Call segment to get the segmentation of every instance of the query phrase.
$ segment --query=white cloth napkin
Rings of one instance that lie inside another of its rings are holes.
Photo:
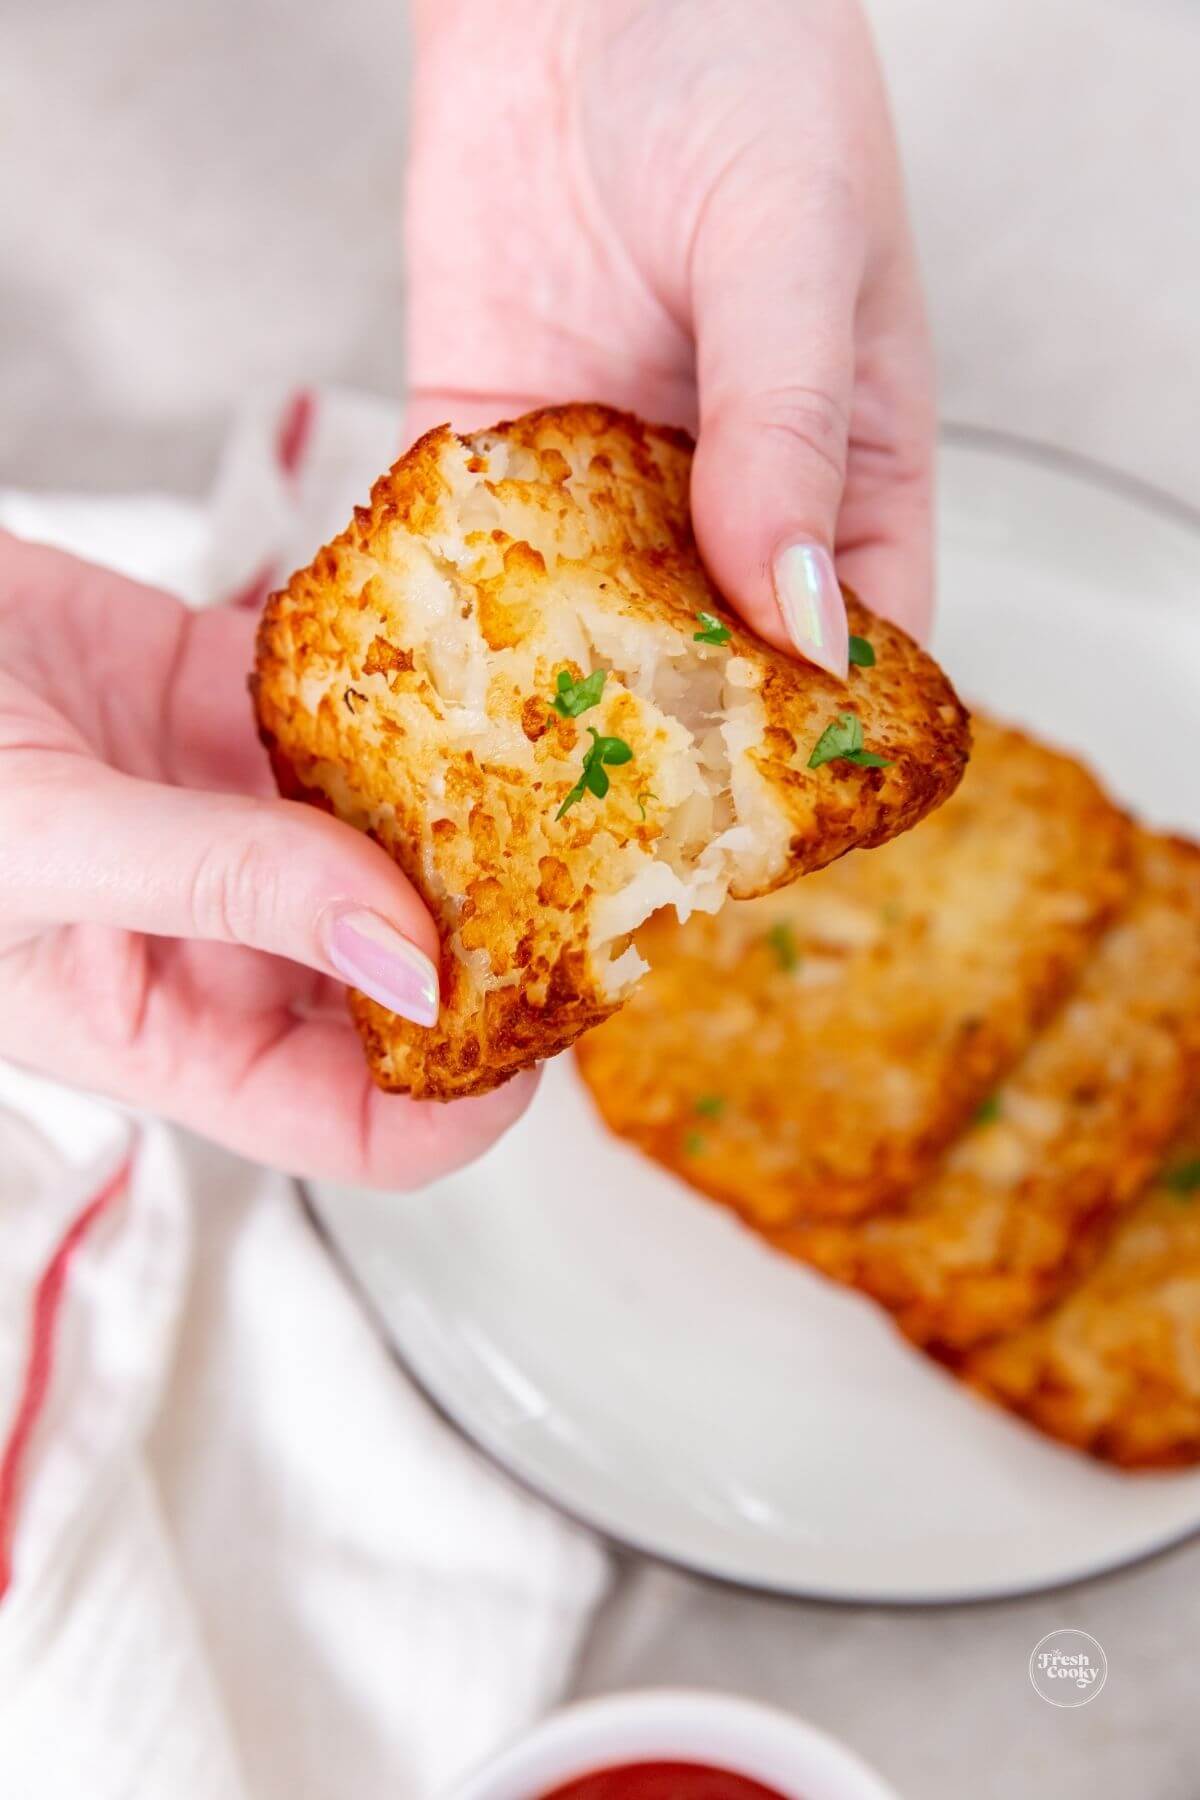
[[[443,1425],[406,1379],[318,1241],[291,1182],[179,1133],[0,1066],[0,1584],[0,1795],[15,1800],[396,1800],[428,1795],[554,1701],[564,1685],[608,1571],[596,1542],[509,1485]],[[321,394],[258,407],[235,434],[209,509],[156,499],[105,502],[0,494],[0,524],[105,560],[198,600],[249,591],[307,555],[346,518],[398,441],[394,410],[361,397]]]

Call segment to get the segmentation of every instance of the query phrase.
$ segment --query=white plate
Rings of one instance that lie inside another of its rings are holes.
[[[522,1481],[616,1540],[715,1577],[789,1594],[859,1602],[929,1603],[1008,1595],[1065,1583],[1139,1558],[1200,1528],[1200,1473],[1125,1478],[1057,1446],[973,1397],[902,1343],[876,1307],[767,1251],[746,1230],[600,1130],[568,1056],[551,1065],[528,1118],[480,1164],[414,1197],[318,1188],[315,1210],[413,1374],[449,1417]],[[1187,514],[1103,475],[975,434],[956,434],[943,450],[941,657],[966,695],[1089,755],[1119,793],[1157,823],[1200,829],[1200,531]]]

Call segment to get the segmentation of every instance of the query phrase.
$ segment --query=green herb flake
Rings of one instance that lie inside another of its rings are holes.
[[[993,1094],[985,1099],[976,1109],[972,1119],[972,1125],[979,1127],[986,1126],[996,1122],[1000,1118],[1002,1109],[1000,1099],[998,1095]]]
[[[695,1101],[694,1110],[697,1115],[716,1120],[723,1114],[726,1104],[724,1096],[717,1094],[708,1094],[700,1097]]]
[[[865,748],[861,721],[853,713],[843,712],[825,729],[808,759],[808,767],[813,770],[836,760],[843,760],[861,767],[890,767],[890,761]]]
[[[645,801],[649,800],[658,800],[658,796],[649,790],[643,790],[635,797],[635,802],[639,809],[643,822],[647,818]]]
[[[1162,1185],[1179,1198],[1189,1198],[1200,1193],[1200,1156],[1180,1163],[1165,1171],[1161,1177]]]
[[[688,1132],[683,1141],[683,1150],[686,1155],[693,1156],[702,1154],[705,1149],[705,1140],[702,1134],[696,1131]]]
[[[706,611],[699,611],[695,616],[703,629],[693,634],[693,641],[701,642],[712,645],[721,646],[729,642],[731,635],[730,630],[712,614]]]
[[[793,972],[801,963],[801,955],[796,945],[793,927],[785,919],[774,924],[766,934],[766,942],[774,953],[780,968],[785,972]]]
[[[876,654],[870,641],[860,636],[851,634],[849,638],[849,662],[851,666],[868,668],[876,665]]]
[[[626,764],[632,760],[633,753],[629,744],[620,738],[602,736],[592,727],[587,727],[594,743],[585,751],[580,778],[567,795],[555,816],[559,819],[588,792],[601,799],[607,795],[610,784],[604,765],[613,766]]]
[[[599,704],[602,698],[607,672],[600,668],[578,681],[573,680],[568,670],[564,668],[557,673],[556,684],[557,691],[551,702],[553,708],[562,718],[575,718]]]

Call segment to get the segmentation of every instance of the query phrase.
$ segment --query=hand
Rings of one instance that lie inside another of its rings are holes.
[[[437,0],[416,0],[417,60],[409,202],[411,427],[484,425],[547,400],[598,399],[699,432],[692,502],[698,542],[716,584],[764,636],[844,675],[847,625],[829,557],[867,602],[920,635],[931,613],[932,380],[922,305],[886,104],[867,28],[854,0]]]
[[[533,1088],[527,1076],[480,1100],[422,1105],[375,1090],[346,1010],[340,975],[425,1023],[436,1006],[437,933],[418,896],[384,852],[364,836],[317,810],[275,798],[244,685],[253,654],[254,618],[224,609],[193,614],[166,596],[65,556],[0,534],[0,1055],[100,1093],[166,1114],[246,1154],[298,1173],[401,1186],[423,1182],[480,1153],[525,1107]]]

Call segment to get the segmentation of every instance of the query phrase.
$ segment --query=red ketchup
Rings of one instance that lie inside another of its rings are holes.
[[[603,1768],[578,1777],[542,1796],[540,1800],[785,1800],[777,1791],[745,1776],[711,1766],[684,1762],[644,1762]]]

